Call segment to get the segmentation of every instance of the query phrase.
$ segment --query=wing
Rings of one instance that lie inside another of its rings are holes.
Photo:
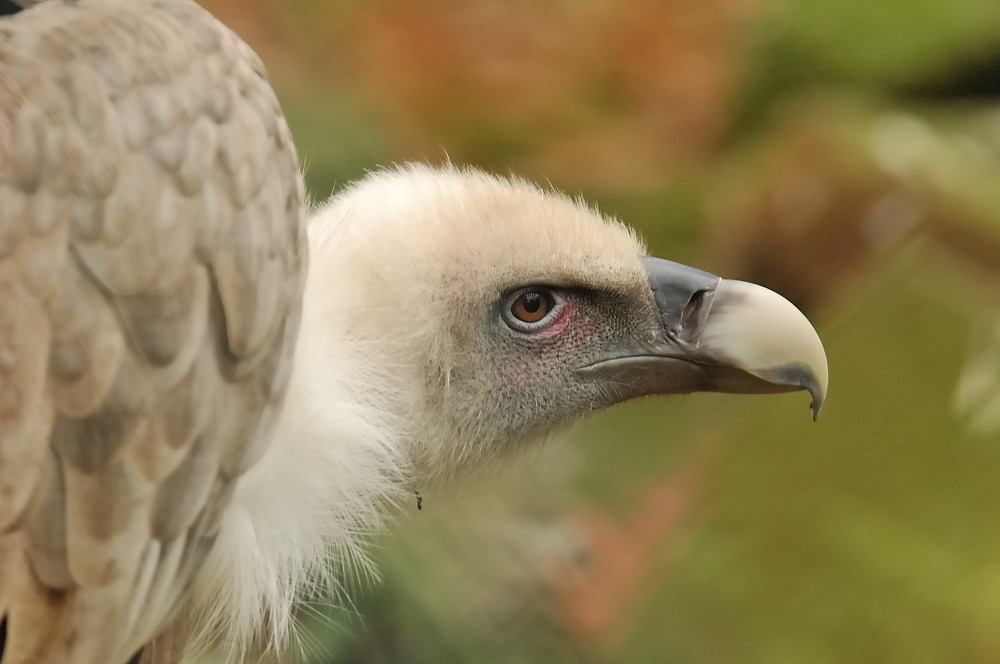
[[[246,45],[196,5],[185,0],[52,0],[0,21],[0,615],[8,622],[3,664],[66,662],[77,664],[122,662],[163,628],[209,549],[235,480],[262,453],[285,386],[297,329],[306,250],[302,183],[290,135],[260,62]]]

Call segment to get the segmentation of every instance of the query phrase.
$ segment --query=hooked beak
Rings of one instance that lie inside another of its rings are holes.
[[[741,393],[771,393],[806,390],[811,394],[814,419],[818,416],[827,392],[828,366],[822,343],[806,317],[789,301],[766,288],[746,282],[723,279],[710,273],[659,258],[644,257],[643,261],[662,328],[662,336],[652,343],[646,343],[619,356],[594,363],[580,371],[601,381],[612,395],[622,400],[645,395],[703,391]]]

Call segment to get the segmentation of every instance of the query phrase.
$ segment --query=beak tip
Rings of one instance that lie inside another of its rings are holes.
[[[819,415],[823,405],[823,400],[819,395],[814,394],[810,407],[812,411],[812,418],[814,422],[818,420]]]
[[[811,381],[807,382],[803,387],[809,392],[812,398],[810,405],[813,422],[817,421],[824,404],[827,390],[825,383],[822,383],[814,377]]]

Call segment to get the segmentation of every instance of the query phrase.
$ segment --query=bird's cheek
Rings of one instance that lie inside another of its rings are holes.
[[[567,315],[562,317],[547,328],[524,339],[515,352],[511,353],[497,367],[500,380],[510,389],[517,393],[536,391],[550,380],[558,380],[559,376],[565,373],[568,367],[575,366],[574,358],[578,357],[592,341],[592,335],[576,324],[570,325],[571,316]]]
[[[544,363],[533,362],[529,360],[508,362],[500,365],[498,373],[500,380],[506,388],[516,394],[521,394],[529,391],[545,379],[548,369]]]

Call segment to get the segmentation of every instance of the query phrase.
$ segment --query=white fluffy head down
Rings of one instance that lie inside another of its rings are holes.
[[[483,336],[497,317],[496,307],[502,295],[520,286],[535,285],[633,291],[648,296],[648,284],[639,258],[646,252],[630,229],[583,204],[519,179],[501,178],[476,170],[416,164],[374,173],[319,207],[310,225],[311,268],[307,287],[305,325],[329,354],[333,346],[359,349],[364,365],[392,373],[374,384],[397,390],[395,411],[404,418],[407,456],[423,475],[475,468],[504,448],[509,432],[482,431],[483,427],[497,429],[498,419],[485,413],[479,389],[495,390],[497,341]],[[470,410],[457,409],[457,398],[470,400]],[[465,416],[477,421],[457,421]]]

